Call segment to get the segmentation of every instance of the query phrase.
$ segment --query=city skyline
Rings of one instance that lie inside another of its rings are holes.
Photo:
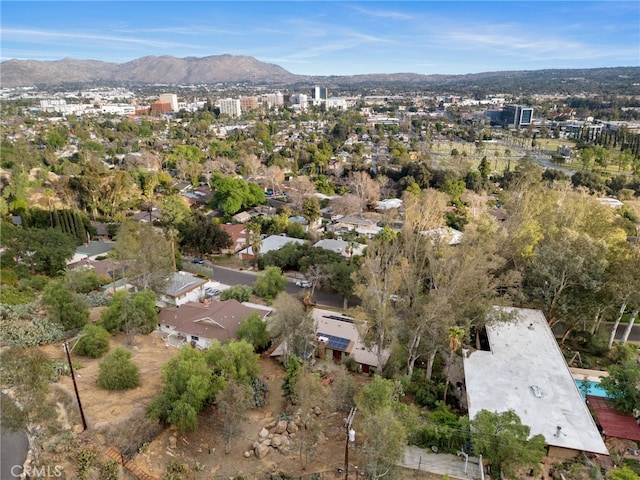
[[[276,64],[297,75],[347,75],[381,73],[458,74],[495,71],[636,66],[640,65],[640,3],[621,1],[580,2],[440,1],[350,2],[263,1],[210,2],[206,1],[106,2],[80,1],[61,2],[3,1],[1,5],[0,59],[59,60],[65,58],[122,63],[146,56],[202,57],[225,54],[251,56],[263,62]]]

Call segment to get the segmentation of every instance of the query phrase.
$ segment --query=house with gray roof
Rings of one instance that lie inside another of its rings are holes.
[[[163,290],[158,295],[158,306],[180,306],[188,302],[199,301],[205,297],[205,289],[209,286],[214,284],[209,279],[198,276],[189,272],[179,271],[172,274]]]
[[[280,249],[287,244],[292,243],[303,244],[306,240],[284,236],[286,235],[272,235],[263,239],[260,246],[259,254],[262,255],[271,251]],[[255,258],[252,247],[250,246],[238,252],[238,257],[244,260],[247,260]]]
[[[234,300],[220,301],[216,300],[210,301],[206,300],[202,302],[187,302],[178,307],[171,307],[162,309],[158,316],[158,330],[165,338],[169,344],[179,347],[186,343],[202,349],[208,348],[214,340],[224,342],[236,339],[237,332],[243,320],[255,313],[264,319],[270,312],[266,310],[248,307]]]

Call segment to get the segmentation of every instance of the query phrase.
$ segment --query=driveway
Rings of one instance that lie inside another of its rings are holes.
[[[469,457],[466,467],[466,474],[465,471],[465,457],[451,454],[438,454],[426,449],[422,449],[416,446],[411,445],[406,447],[403,461],[399,465],[403,467],[442,475],[447,474],[452,479],[468,480],[479,479],[480,477],[479,463],[477,457]]]

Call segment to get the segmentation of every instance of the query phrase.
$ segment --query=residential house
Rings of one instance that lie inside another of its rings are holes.
[[[244,248],[246,248],[248,244],[247,233],[244,224],[221,224],[220,227],[223,230],[227,232],[231,239],[232,243],[231,247],[222,250],[222,253],[231,253],[233,254]]]
[[[351,258],[354,255],[362,255],[366,246],[362,244],[354,242],[349,242],[339,239],[323,239],[312,245],[317,248],[323,248],[338,253],[347,258]]]
[[[232,220],[237,223],[245,223],[251,220],[252,216],[249,212],[244,211],[238,213],[232,217]]]
[[[77,263],[84,259],[96,260],[96,258],[107,255],[116,243],[114,242],[102,240],[95,241],[92,241],[77,248],[74,255],[67,263],[68,266]]]
[[[178,307],[171,307],[162,309],[158,316],[158,329],[170,344],[178,347],[188,343],[202,349],[208,348],[214,340],[223,342],[235,339],[238,330],[243,320],[255,313],[264,319],[270,313],[264,310],[248,307],[234,300],[220,301],[214,300],[205,302],[187,302]]]
[[[134,213],[131,219],[137,222],[148,223],[154,223],[162,221],[162,213],[158,207],[154,206],[147,210],[142,210]]]
[[[327,361],[341,362],[348,358],[353,358],[359,366],[362,373],[371,373],[377,368],[377,356],[374,351],[365,346],[356,326],[354,319],[333,311],[315,308],[311,312],[315,335],[315,357]],[[270,355],[275,357],[280,356],[284,353],[286,346],[281,343]],[[388,360],[390,353],[387,349],[383,354],[384,364]]]
[[[164,289],[158,294],[158,305],[162,307],[167,306],[180,306],[186,303],[199,301],[205,297],[205,288],[213,283],[208,279],[200,277],[188,272],[182,271],[173,273]]]
[[[381,231],[383,228],[378,226],[376,221],[357,216],[347,215],[336,219],[331,224],[327,226],[327,230],[339,235],[345,233],[354,231],[360,235],[371,238]]]
[[[543,434],[547,445],[547,455],[554,460],[561,461],[570,459],[582,453],[608,455],[606,446],[573,378],[562,353],[543,313],[539,310],[502,307],[495,308],[514,316],[508,321],[496,321],[486,326],[486,337],[481,350],[464,350],[463,355],[464,374],[469,417],[473,419],[481,410],[496,412],[514,411],[525,425],[529,425],[531,435]]]
[[[260,245],[259,254],[262,255],[274,250],[278,250],[289,243],[294,243],[303,244],[305,240],[284,236],[286,235],[272,235],[263,239]],[[255,259],[252,246],[243,249],[238,252],[238,258],[245,260]]]
[[[378,360],[374,351],[366,347],[353,319],[332,311],[314,308],[311,313],[314,324],[314,330],[317,342],[316,357],[326,360],[332,360],[336,362],[341,362],[350,356],[359,364],[362,373],[369,373],[377,367]],[[383,353],[384,363],[388,360],[390,353],[388,350]]]
[[[430,230],[421,232],[421,234],[431,239],[434,244],[439,242],[443,244],[454,245],[458,245],[461,241],[463,236],[463,232],[457,230],[450,227],[442,227]]]
[[[307,219],[302,216],[293,216],[288,218],[289,222],[296,223],[302,225],[305,233],[312,231],[317,232],[321,230],[322,224],[322,220],[319,218],[310,224]]]

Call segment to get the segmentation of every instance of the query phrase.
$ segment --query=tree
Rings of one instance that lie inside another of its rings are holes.
[[[123,347],[117,347],[111,351],[99,365],[99,372],[96,380],[98,385],[102,388],[108,390],[126,390],[136,388],[140,382],[139,368],[131,360],[132,353]]]
[[[321,217],[320,203],[317,197],[312,196],[310,197],[306,197],[303,199],[302,210],[302,215],[307,221],[310,225],[312,224]]]
[[[259,355],[254,352],[253,345],[243,340],[237,341],[233,340],[227,343],[222,344],[214,340],[211,345],[205,352],[205,359],[212,371],[214,377],[218,377],[223,383],[227,381],[232,380],[242,384],[249,385],[257,378],[259,371]]]
[[[319,424],[315,414],[315,408],[323,394],[320,378],[302,366],[297,373],[295,382],[293,386],[293,397],[295,400],[295,407],[300,419],[300,431],[298,435],[300,446],[299,455],[301,467],[304,471],[307,465],[309,453],[317,443],[320,433]]]
[[[182,238],[182,245],[186,251],[196,253],[201,257],[209,253],[219,253],[221,249],[227,248],[232,245],[232,240],[228,233],[217,224],[208,219],[203,214],[197,214],[192,217],[180,225],[180,231]]]
[[[609,480],[637,480],[640,478],[636,472],[630,467],[625,465],[619,468],[614,469],[609,471],[606,478]]]
[[[252,402],[251,398],[253,393],[250,386],[232,380],[228,382],[224,388],[216,396],[215,402],[217,407],[217,412],[221,425],[222,435],[226,442],[225,453],[229,453],[231,449],[232,440],[242,433],[242,425],[246,420],[246,412],[251,408]]]
[[[380,410],[364,419],[361,424],[361,431],[364,438],[363,451],[367,474],[367,478],[378,479],[383,477],[393,471],[404,454],[407,443],[407,436],[405,427],[401,421],[394,415],[390,408]]]
[[[375,182],[367,172],[357,171],[350,173],[348,181],[351,191],[358,199],[360,212],[364,211],[364,209],[378,200],[379,200],[380,190],[379,184]]]
[[[266,322],[256,313],[254,313],[243,320],[237,333],[237,337],[242,340],[244,340],[253,345],[255,351],[260,352],[266,349],[270,343],[270,339]]]
[[[301,303],[296,298],[284,292],[277,296],[273,304],[274,310],[268,323],[268,330],[274,342],[282,343],[283,349],[283,363],[286,364],[291,356],[295,356],[305,359],[314,351],[313,341],[314,337],[313,322],[312,318],[305,312]]]
[[[265,268],[264,272],[258,275],[253,286],[253,290],[254,294],[267,300],[273,300],[279,293],[284,291],[287,281],[286,277],[283,276],[281,269],[277,267],[270,266]]]
[[[129,337],[139,333],[146,334],[151,333],[156,327],[157,323],[156,296],[151,290],[139,292],[131,294],[125,291],[120,291],[115,293],[108,304],[107,309],[102,312],[101,324],[108,332],[113,333],[121,331],[125,332]]]
[[[447,364],[447,368],[445,388],[444,394],[443,401],[446,402],[447,393],[449,382],[449,378],[451,370],[451,366],[453,362],[453,358],[456,352],[462,345],[462,340],[464,336],[464,330],[456,326],[454,326],[449,328],[447,338],[449,342],[449,359]]]
[[[620,364],[611,365],[608,369],[610,375],[602,378],[600,384],[614,401],[617,408],[626,413],[631,413],[640,406],[640,366],[635,358],[630,358]]]
[[[102,327],[98,325],[87,325],[83,328],[82,335],[75,348],[75,350],[78,355],[85,356],[92,358],[100,358],[109,348],[110,334]]]
[[[154,398],[147,408],[147,412],[150,417],[158,419],[163,423],[177,426],[182,431],[188,429],[196,431],[198,423],[198,414],[211,399],[215,397],[221,386],[216,384],[217,389],[212,388],[211,371],[206,362],[204,352],[187,346],[181,348],[179,354],[168,362],[162,367],[162,378],[165,385],[160,395]]]
[[[26,429],[32,444],[33,429],[54,414],[47,400],[49,389],[49,382],[54,378],[54,372],[51,360],[42,350],[22,347],[12,347],[0,353],[0,375],[2,379],[3,390],[0,394],[1,405],[0,412],[2,429],[14,431]],[[5,389],[5,385],[13,391],[13,399]]]
[[[502,474],[514,478],[519,477],[518,471],[523,468],[532,468],[537,472],[540,463],[545,455],[545,440],[543,435],[539,434],[530,438],[530,427],[522,424],[517,414],[512,410],[500,413],[481,410],[471,421],[471,436],[474,452],[483,456],[489,463],[492,469],[492,476],[497,477]]]
[[[250,182],[246,182],[240,178],[222,176],[220,173],[216,172],[212,181],[212,188],[216,191],[211,203],[214,208],[219,208],[225,215],[230,216],[248,207],[255,206],[264,203],[265,199],[265,193],[257,184]]]
[[[252,292],[252,288],[246,285],[239,284],[230,287],[226,289],[221,293],[220,298],[223,301],[233,299],[241,303],[250,301],[251,296]]]
[[[326,282],[326,287],[334,291],[343,298],[343,309],[346,310],[348,305],[348,300],[354,295],[355,285],[352,276],[353,272],[358,268],[354,263],[347,263],[343,261],[330,263],[327,267],[329,277],[329,281]]]
[[[141,290],[151,289],[157,292],[162,289],[173,272],[173,266],[171,245],[162,232],[158,232],[150,223],[143,223],[127,221],[121,224],[118,230],[114,247],[112,251],[113,258],[128,268],[127,275],[132,283],[136,283]]]
[[[401,272],[404,267],[400,258],[397,237],[390,229],[386,228],[370,243],[362,263],[360,271],[356,273],[356,294],[362,301],[361,305],[354,309],[354,315],[359,329],[366,345],[374,348],[377,359],[377,371],[381,372],[384,365],[386,351],[392,340],[392,335],[396,322],[396,317],[392,304],[391,295],[397,294],[401,280]]]
[[[53,280],[46,287],[40,302],[46,307],[47,314],[50,320],[59,324],[66,330],[70,330],[82,327],[86,322],[89,317],[89,310],[83,299],[77,294],[69,290],[63,280]]]
[[[403,455],[407,442],[407,433],[404,425],[397,415],[398,398],[400,391],[396,383],[376,375],[373,380],[361,389],[357,399],[357,404],[363,418],[361,429],[364,440],[363,448],[367,473],[371,479],[378,479],[390,473]]]
[[[10,258],[14,263],[26,265],[32,275],[41,273],[54,277],[65,269],[67,260],[71,259],[76,248],[73,240],[70,236],[56,229],[45,228],[47,229],[33,228],[28,229],[15,227],[11,225],[3,224],[1,233],[4,246],[7,250],[2,254],[4,264]]]

